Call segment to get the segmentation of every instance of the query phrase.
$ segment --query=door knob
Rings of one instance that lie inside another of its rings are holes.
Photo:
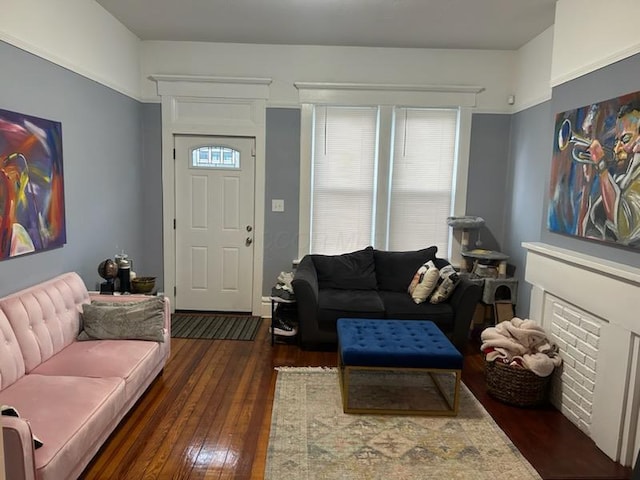
[[[247,237],[245,241],[245,245],[248,246],[250,246],[252,244],[253,240],[251,237]]]

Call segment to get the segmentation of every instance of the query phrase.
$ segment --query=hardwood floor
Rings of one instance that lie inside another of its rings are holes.
[[[82,475],[82,479],[262,479],[269,434],[271,406],[276,378],[274,366],[336,366],[335,352],[305,352],[293,345],[277,344],[271,348],[267,321],[264,321],[255,341],[202,340],[172,339],[172,353],[163,375],[156,380],[113,434]],[[631,478],[631,470],[609,460],[589,439],[553,408],[530,410],[507,406],[492,399],[485,392],[482,359],[476,345],[470,345],[465,358],[463,381],[544,479],[618,480]]]

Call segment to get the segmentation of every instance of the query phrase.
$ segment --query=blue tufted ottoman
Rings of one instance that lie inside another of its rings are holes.
[[[457,415],[458,409],[460,380],[463,361],[463,357],[433,322],[427,321],[404,320],[360,319],[340,318],[337,323],[338,345],[338,365],[344,413],[380,413],[438,415]],[[356,407],[350,405],[350,389],[353,375],[356,371],[390,371],[393,375],[397,373],[425,374],[429,376],[448,409],[423,408],[384,408],[370,406]],[[449,396],[444,388],[447,383],[451,386]]]

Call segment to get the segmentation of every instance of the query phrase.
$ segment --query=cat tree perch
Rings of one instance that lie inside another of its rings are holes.
[[[509,256],[501,252],[479,248],[482,244],[480,238],[479,231],[485,224],[483,217],[471,216],[458,216],[456,217],[448,217],[447,222],[452,229],[462,231],[460,246],[460,254],[462,261],[460,267],[460,274],[467,277],[472,281],[480,283],[483,288],[482,303],[486,305],[495,305],[497,301],[508,301],[511,305],[515,304],[517,296],[517,280],[513,278],[507,278],[507,261]],[[473,230],[478,232],[473,249],[469,249],[470,234]],[[499,320],[494,318],[494,322]]]

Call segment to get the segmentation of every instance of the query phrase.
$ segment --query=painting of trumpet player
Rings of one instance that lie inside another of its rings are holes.
[[[0,260],[63,246],[66,241],[66,234],[62,158],[62,144],[61,123],[0,109]]]
[[[555,121],[554,144],[550,183],[548,218],[548,229],[553,232],[602,241],[633,248],[640,248],[640,91],[558,114]]]

